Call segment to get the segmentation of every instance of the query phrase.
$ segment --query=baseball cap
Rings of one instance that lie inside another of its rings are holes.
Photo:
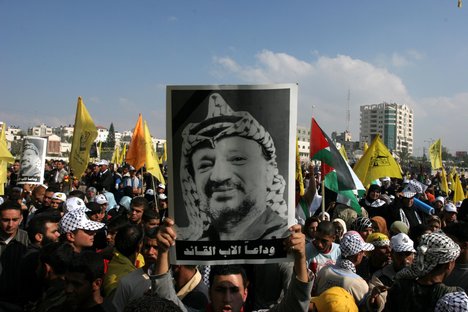
[[[158,185],[158,188],[165,189],[165,185],[161,183]]]
[[[147,195],[154,196],[154,190],[152,189],[147,189],[145,193]]]
[[[410,239],[408,235],[404,233],[400,233],[391,237],[390,245],[391,249],[395,252],[411,252],[415,253],[416,251],[414,248],[414,242]]]
[[[65,194],[66,193],[59,192],[57,192],[53,194],[52,199],[57,199],[62,201],[63,202],[67,200],[67,198]]]
[[[386,234],[376,232],[371,234],[367,237],[366,242],[371,244],[375,247],[377,247],[390,246],[390,241],[387,235],[384,235]]]
[[[104,194],[100,194],[95,197],[95,201],[96,203],[101,205],[102,204],[108,203],[108,201],[105,195]]]
[[[71,197],[66,200],[66,207],[67,211],[71,211],[77,209],[85,210],[87,209],[85,204],[83,200],[81,198],[75,197]]]
[[[164,194],[159,194],[159,196],[158,196],[160,200],[167,200],[167,196]]]
[[[104,160],[100,160],[97,164],[98,166],[103,165],[109,166],[107,165],[109,164],[107,160],[103,159]]]
[[[453,212],[458,213],[456,206],[452,203],[446,203],[444,207],[444,211],[449,212]]]
[[[439,196],[435,198],[435,201],[439,201],[443,204],[445,204],[445,198],[443,196]]]
[[[410,180],[401,193],[403,197],[408,198],[412,198],[418,193],[422,193],[422,188],[417,184],[414,181]]]
[[[61,234],[75,231],[77,229],[87,230],[94,231],[98,230],[104,227],[104,223],[99,222],[91,221],[86,214],[85,210],[80,209],[76,209],[66,213],[63,217],[60,222],[60,230]]]
[[[320,296],[311,298],[311,301],[315,306],[319,312],[324,311],[338,311],[357,312],[358,308],[355,302],[354,298],[349,292],[344,289],[340,287],[334,286],[321,293]]]
[[[349,231],[345,233],[340,243],[340,248],[342,256],[346,257],[350,256],[355,255],[362,251],[371,251],[375,249],[373,245],[365,242],[358,232],[354,231]]]

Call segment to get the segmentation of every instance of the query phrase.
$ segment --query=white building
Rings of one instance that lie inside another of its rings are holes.
[[[297,134],[299,150],[299,154],[301,158],[301,161],[307,161],[309,160],[310,148],[310,128],[309,128],[297,125]]]
[[[47,137],[53,134],[53,130],[52,128],[45,125],[46,124],[41,124],[41,125],[30,128],[29,128],[27,132],[29,136]]]
[[[409,154],[413,154],[413,132],[414,124],[413,111],[406,105],[391,103],[380,103],[382,104],[364,105],[360,107],[360,140],[361,144],[368,143],[369,145],[376,135],[380,134],[384,143],[389,150],[397,152],[407,149]]]
[[[105,128],[100,126],[95,127],[97,128],[98,133],[97,137],[95,141],[98,142],[106,142],[109,133],[108,129]]]

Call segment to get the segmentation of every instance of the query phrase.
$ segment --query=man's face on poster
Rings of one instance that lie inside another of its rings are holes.
[[[22,159],[21,167],[25,169],[29,168],[34,167],[38,156],[37,155],[35,152],[29,149],[28,149],[24,151]]]
[[[237,223],[245,218],[254,218],[261,214],[266,208],[267,187],[272,185],[274,173],[274,168],[270,161],[267,161],[262,151],[261,145],[255,141],[240,137],[226,137],[214,142],[214,148],[204,147],[195,150],[192,156],[192,163],[194,171],[194,179],[201,202],[200,207],[205,210],[211,218],[214,226],[221,231],[235,227]]]

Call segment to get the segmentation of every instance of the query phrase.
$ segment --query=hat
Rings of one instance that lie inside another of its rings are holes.
[[[102,205],[100,204],[104,204],[108,203],[108,201],[105,195],[104,194],[100,194],[95,197],[95,201],[96,203]]]
[[[391,181],[390,177],[384,177],[380,179],[382,182],[390,182]]]
[[[159,196],[158,196],[160,200],[167,200],[167,196],[164,194],[159,194]]]
[[[0,205],[4,203],[4,198],[0,196]]]
[[[404,233],[400,233],[396,235],[395,235],[391,238],[390,245],[391,249],[395,252],[411,252],[415,253],[416,251],[414,248],[414,242],[410,239],[408,235]]]
[[[100,160],[97,164],[99,166],[103,165],[108,166],[108,164],[109,164],[107,160],[103,159],[104,160]]]
[[[165,185],[161,183],[158,185],[158,188],[165,189]]]
[[[57,192],[53,194],[52,199],[57,199],[62,201],[63,202],[67,200],[67,198],[65,194],[66,193],[59,192]]]
[[[66,209],[67,211],[71,211],[76,209],[80,209],[85,210],[87,209],[85,204],[83,200],[81,198],[75,197],[71,197],[66,200]]]
[[[435,198],[435,201],[439,201],[443,204],[445,204],[445,198],[443,196],[439,196]]]
[[[450,212],[458,213],[456,206],[452,203],[448,202],[450,203],[445,204],[444,209],[444,211],[449,212]]]
[[[362,251],[371,251],[375,249],[373,245],[365,242],[358,232],[354,231],[349,231],[345,233],[340,243],[340,248],[342,256],[345,257],[355,255]]]
[[[322,293],[318,297],[314,297],[310,300],[315,306],[319,312],[326,311],[351,312],[357,312],[358,308],[355,302],[354,298],[349,292],[344,289],[340,287],[335,286],[328,289]]]
[[[468,311],[468,297],[466,293],[462,291],[458,291],[445,294],[443,297],[438,300],[434,310],[437,312],[462,312]]]
[[[89,219],[84,210],[79,209],[75,209],[66,213],[61,220],[59,224],[61,233],[66,233],[75,231],[77,229],[87,230],[94,231],[98,230],[104,227],[104,223],[92,221]]]
[[[390,246],[390,241],[387,235],[384,235],[386,234],[376,232],[371,234],[367,237],[366,242],[371,244],[375,247],[377,247]]]
[[[375,191],[380,192],[381,190],[381,186],[380,186],[377,184],[371,184],[368,189],[369,194],[371,191]]]
[[[404,222],[400,221],[396,221],[392,223],[390,227],[390,231],[394,233],[401,233],[408,234],[409,232],[409,227]]]
[[[154,190],[152,189],[147,189],[145,193],[147,195],[154,196]]]
[[[412,198],[418,193],[422,193],[422,190],[421,186],[416,183],[412,180],[408,182],[408,183],[403,190],[401,194],[403,197],[408,198]]]
[[[120,201],[119,204],[119,205],[123,207],[128,211],[130,211],[130,209],[131,197],[127,196],[123,196]]]
[[[362,232],[369,228],[372,228],[373,226],[373,225],[370,219],[366,217],[358,217],[358,218],[354,220],[354,221],[351,225],[351,229],[360,232]]]

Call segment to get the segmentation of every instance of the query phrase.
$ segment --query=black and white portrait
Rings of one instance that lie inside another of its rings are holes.
[[[21,157],[20,163],[21,165],[19,173],[18,184],[42,184],[44,176],[45,159],[47,139],[35,137],[25,137],[23,141]]]
[[[247,86],[209,88],[200,90],[168,89],[172,119],[171,129],[172,157],[170,164],[174,179],[173,195],[170,201],[170,211],[178,227],[178,245],[184,245],[180,259],[193,253],[196,259],[197,250],[206,252],[211,249],[211,260],[222,260],[246,258],[247,253],[257,247],[258,255],[248,254],[255,259],[275,258],[279,256],[279,244],[288,234],[288,225],[292,224],[293,215],[288,211],[288,199],[294,199],[288,192],[289,187],[295,183],[289,179],[294,172],[289,166],[290,148],[294,149],[295,129],[291,131],[291,118],[295,119],[296,85],[281,85],[276,88],[272,86]],[[258,252],[260,246],[263,252]],[[271,245],[264,245],[269,241]]]

